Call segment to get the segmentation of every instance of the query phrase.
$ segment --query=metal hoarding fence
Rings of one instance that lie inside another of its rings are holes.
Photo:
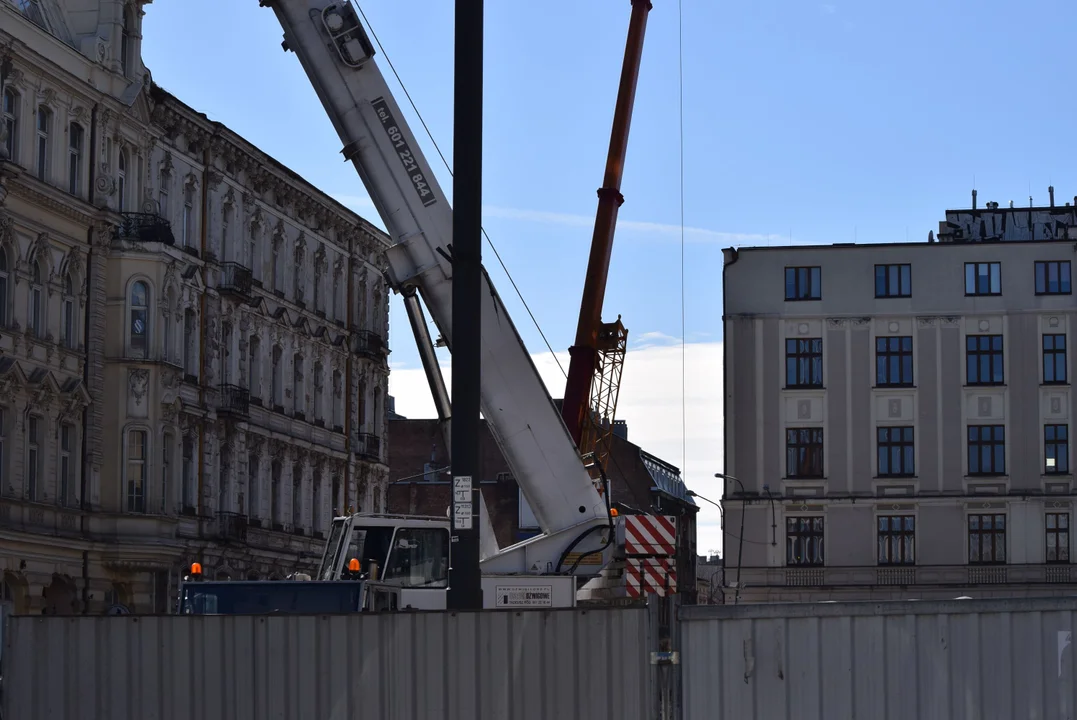
[[[653,707],[647,608],[577,609],[565,610],[422,612],[328,616],[9,616],[3,662],[3,717],[24,720],[60,717],[70,720],[110,719],[199,720],[311,719],[508,720],[567,718],[645,720]]]
[[[949,720],[957,717],[990,720],[1073,718],[1077,709],[1077,651],[1073,633],[1077,618],[1077,598],[1016,599],[794,604],[683,607],[680,617],[684,719],[720,720],[841,720],[853,718],[886,718],[890,720]]]

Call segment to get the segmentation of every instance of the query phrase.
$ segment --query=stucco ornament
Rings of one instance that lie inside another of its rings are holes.
[[[129,389],[132,397],[136,405],[141,405],[142,402],[146,395],[149,376],[148,370],[141,368],[131,369],[129,376]]]

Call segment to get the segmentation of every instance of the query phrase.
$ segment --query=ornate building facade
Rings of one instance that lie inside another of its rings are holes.
[[[331,516],[351,506],[379,510],[385,505],[388,297],[382,276],[386,235],[232,132],[155,86],[140,61],[142,3],[117,0],[0,1],[0,55],[4,59],[0,165],[0,561],[4,601],[18,612],[166,612],[172,608],[177,578],[195,560],[213,577],[272,578],[310,567],[320,554]]]

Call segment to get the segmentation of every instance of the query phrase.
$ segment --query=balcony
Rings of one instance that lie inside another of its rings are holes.
[[[251,296],[253,275],[250,269],[236,262],[226,262],[221,264],[218,286],[219,293],[232,295],[246,302],[250,302]]]
[[[229,384],[222,384],[220,387],[220,399],[219,412],[245,418],[249,416],[250,396],[249,389]]]
[[[217,513],[217,537],[222,540],[229,541],[245,542],[247,537],[247,518],[237,513],[221,511]]]
[[[113,235],[113,239],[131,242],[158,242],[174,246],[175,241],[170,224],[167,220],[158,215],[151,213],[121,213],[122,221],[116,228]]]
[[[350,339],[350,348],[352,353],[358,355],[369,358],[374,359],[380,358],[386,349],[385,343],[381,336],[372,331],[357,330],[352,332]]]
[[[380,461],[381,449],[380,437],[372,434],[360,433],[356,437],[356,452],[362,458],[374,461]]]

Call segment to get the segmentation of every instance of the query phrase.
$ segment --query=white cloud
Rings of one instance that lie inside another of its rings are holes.
[[[488,218],[499,218],[548,225],[552,224],[585,228],[592,228],[595,220],[594,216],[492,206],[483,206],[483,217]],[[764,233],[733,233],[686,226],[684,232],[686,242],[718,243],[724,245],[767,244],[787,242],[788,236]],[[628,220],[618,218],[617,229],[644,234],[651,238],[662,238],[680,241],[681,225]],[[330,194],[334,199],[364,216],[375,212],[375,207],[369,197],[344,194]],[[369,218],[381,227],[380,220]]]
[[[712,475],[723,468],[722,343],[687,343],[684,358],[686,396],[684,410],[687,432],[682,434],[682,355],[679,343],[675,346],[653,346],[629,350],[625,362],[616,417],[626,420],[630,440],[645,450],[682,469],[682,475],[690,488],[715,501],[721,498],[721,484]],[[425,376],[421,369],[392,370],[389,378],[390,392],[395,398],[397,412],[406,417],[417,418],[436,417]],[[698,549],[701,554],[721,548],[720,518],[717,507],[698,500],[701,508],[698,518]],[[552,354],[546,352],[533,355],[534,362],[553,397],[562,397],[565,380]],[[567,353],[558,353],[559,362],[567,369],[569,360]],[[443,366],[446,382],[451,386],[451,369]],[[685,440],[682,456],[682,436]]]

